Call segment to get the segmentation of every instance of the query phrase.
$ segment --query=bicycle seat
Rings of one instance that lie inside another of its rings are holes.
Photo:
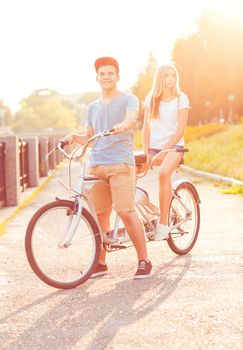
[[[138,166],[146,163],[147,162],[147,158],[146,154],[142,151],[134,151],[134,153],[133,153],[135,158],[136,166]]]
[[[146,168],[147,164],[147,158],[146,154],[142,151],[134,151],[135,162],[137,170],[138,175],[139,174],[144,172]]]

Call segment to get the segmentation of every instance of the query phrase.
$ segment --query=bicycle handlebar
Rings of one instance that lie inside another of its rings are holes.
[[[85,153],[87,148],[92,142],[101,137],[105,137],[107,136],[114,135],[114,129],[110,129],[112,130],[107,130],[96,134],[91,137],[87,140],[83,146],[82,152],[79,156],[75,157],[77,159],[81,158],[83,157]],[[68,145],[70,143],[67,141],[64,140],[60,141],[55,149],[58,149],[64,156],[70,160],[75,158],[74,156],[67,153],[64,149],[64,147]],[[182,152],[184,153],[189,151],[188,148],[168,148],[170,149],[165,149],[161,150],[158,154],[162,153],[175,152]],[[141,177],[145,176],[150,167],[151,163],[151,158],[147,165],[145,171],[139,176],[137,177]],[[74,153],[80,148],[78,147]]]
[[[83,147],[81,155],[75,158],[77,159],[82,158],[84,155],[89,144],[101,137],[105,137],[107,136],[114,135],[114,129],[110,129],[112,130],[107,130],[96,134],[91,137],[86,141],[84,145],[82,145]],[[69,159],[73,159],[74,158],[73,155],[68,154],[64,149],[65,146],[69,145],[69,142],[64,140],[61,140],[55,149],[58,149],[65,157]],[[79,147],[78,148],[79,150]]]

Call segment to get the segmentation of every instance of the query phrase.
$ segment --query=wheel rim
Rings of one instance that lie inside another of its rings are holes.
[[[67,248],[60,248],[60,244],[65,237],[65,229],[69,226],[69,222],[73,225],[76,217],[70,208],[65,206],[60,206],[48,210],[38,219],[32,231],[31,244],[31,248],[36,267],[39,273],[49,280],[64,284],[76,283],[86,276],[90,269],[95,258],[96,247],[94,234],[88,221],[82,216],[71,243]]]
[[[170,216],[169,223],[170,227],[180,222],[181,220],[185,219],[187,220],[177,228],[171,230],[170,238],[174,245],[181,251],[186,250],[192,245],[198,232],[198,225],[199,219],[198,206],[192,192],[185,187],[183,187],[176,191],[178,195],[183,203],[187,207],[185,208],[175,196],[172,201],[170,211]]]

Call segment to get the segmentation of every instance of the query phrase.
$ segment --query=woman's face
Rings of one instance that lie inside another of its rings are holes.
[[[175,87],[177,78],[176,75],[175,71],[171,68],[168,68],[165,73],[164,78],[164,87],[168,89],[171,89]]]

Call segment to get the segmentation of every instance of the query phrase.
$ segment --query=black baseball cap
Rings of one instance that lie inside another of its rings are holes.
[[[118,73],[119,73],[119,67],[118,63],[115,58],[109,57],[101,57],[96,60],[94,65],[95,65],[96,72],[101,66],[103,66],[110,65],[115,67]]]

